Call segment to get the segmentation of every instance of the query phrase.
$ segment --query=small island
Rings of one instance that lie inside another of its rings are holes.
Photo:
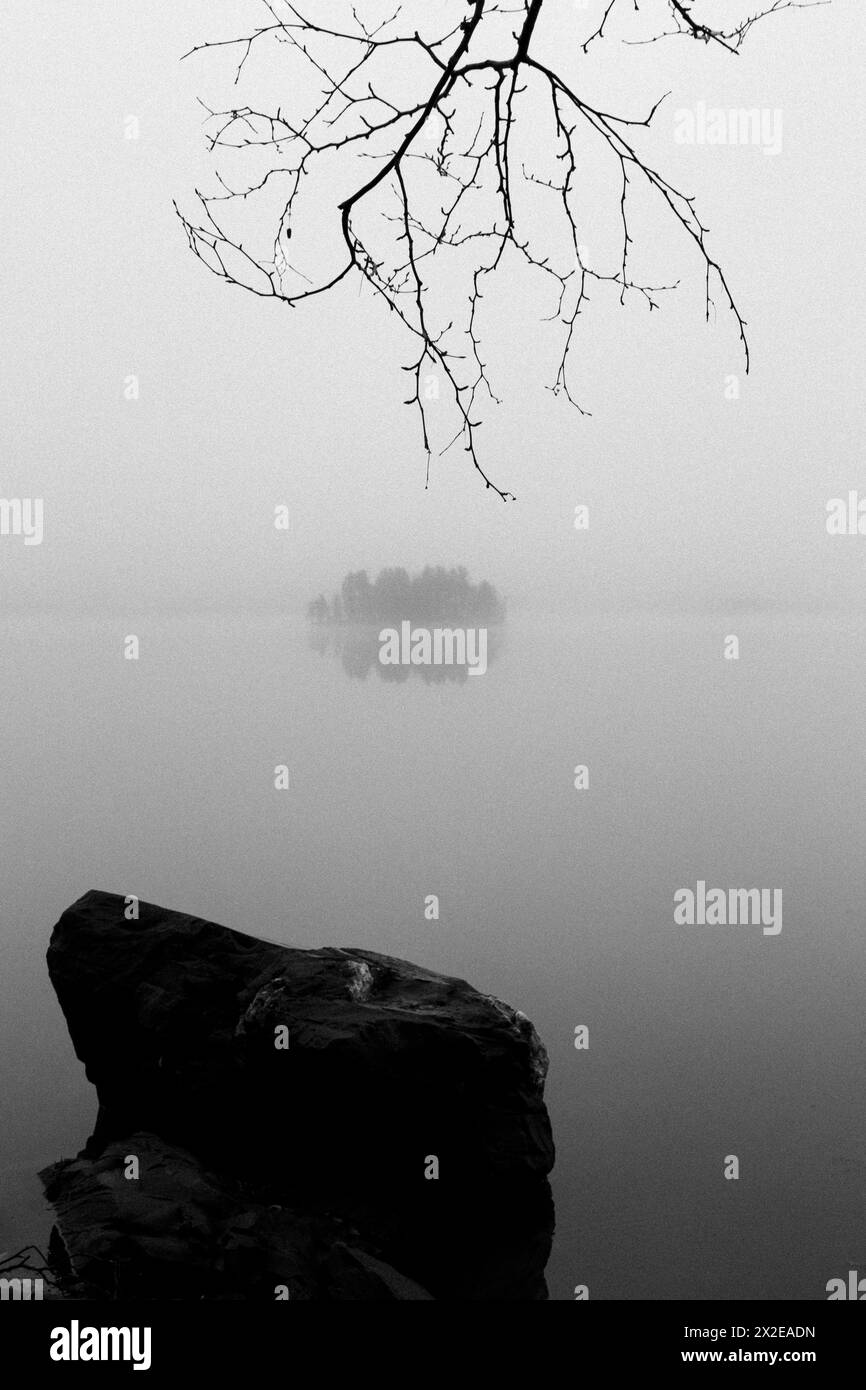
[[[348,624],[363,625],[393,625],[408,620],[414,623],[445,622],[467,625],[497,625],[505,619],[504,600],[489,582],[472,583],[465,567],[450,568],[426,566],[421,572],[413,576],[403,567],[383,569],[372,583],[365,569],[347,574],[339,591],[334,593],[330,601],[322,593],[308,604],[307,615],[311,623],[318,625]]]

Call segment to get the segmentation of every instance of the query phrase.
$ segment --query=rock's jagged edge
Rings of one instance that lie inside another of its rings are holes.
[[[126,898],[91,890],[63,913],[52,934],[47,963],[77,1053],[98,1093],[99,1109],[95,1131],[79,1158],[54,1165],[42,1175],[78,1281],[101,1297],[274,1298],[278,1288],[294,1299],[537,1299],[547,1297],[544,1275],[554,1216],[547,1177],[553,1162],[553,1143],[543,1096],[547,1054],[526,1016],[464,982],[394,958],[354,947],[298,951],[152,905],[138,904],[138,919],[128,920]],[[440,1177],[427,1179],[435,1155]]]

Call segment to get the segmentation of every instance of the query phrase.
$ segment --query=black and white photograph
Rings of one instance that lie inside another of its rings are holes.
[[[866,1301],[866,744],[866,466],[863,443],[866,8],[855,0],[36,0],[2,7],[3,383],[0,431],[0,605],[3,778],[0,814],[0,1336],[24,1336],[26,1372],[85,1373],[90,1361],[156,1374],[183,1367],[183,1336],[198,1317],[227,1356],[251,1317],[283,1340],[311,1324],[300,1303],[572,1303],[570,1338],[644,1344],[643,1370],[704,1362],[830,1365],[857,1316],[799,1305]]]

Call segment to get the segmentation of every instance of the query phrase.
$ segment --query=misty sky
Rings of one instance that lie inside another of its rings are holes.
[[[791,602],[860,605],[866,537],[829,538],[824,525],[826,501],[866,484],[859,424],[863,278],[861,265],[864,6],[845,2],[775,17],[756,27],[738,58],[682,40],[624,48],[613,38],[582,55],[580,43],[602,13],[601,1],[548,0],[538,49],[606,109],[640,116],[664,90],[672,93],[639,145],[657,169],[694,195],[749,326],[755,368],[746,382],[732,318],[703,323],[702,267],[679,229],[648,219],[651,250],[682,284],[658,314],[598,292],[582,324],[573,365],[588,420],[546,391],[557,343],[531,282],[505,279],[491,318],[501,407],[487,410],[480,449],[497,482],[518,494],[508,506],[483,488],[458,449],[433,464],[428,491],[416,417],[405,407],[407,350],[397,324],[355,282],[295,313],[217,282],[189,252],[171,199],[192,211],[193,189],[215,187],[195,96],[226,105],[232,68],[213,54],[179,62],[202,39],[234,37],[263,21],[261,7],[246,0],[53,3],[34,0],[4,11],[2,177],[7,191],[2,272],[5,338],[0,496],[44,498],[45,538],[38,548],[0,539],[4,605],[12,610],[72,607],[114,613],[154,607],[295,607],[354,567],[464,563],[516,600],[538,605]],[[782,151],[675,143],[674,111],[706,105],[779,109],[784,113]],[[578,502],[590,505],[590,530],[576,534],[571,520]],[[291,508],[291,532],[274,531],[273,510],[283,502]],[[742,376],[740,401],[723,397],[729,373]],[[124,400],[124,378],[140,377],[140,400]],[[128,115],[140,120],[140,139],[123,138]]]

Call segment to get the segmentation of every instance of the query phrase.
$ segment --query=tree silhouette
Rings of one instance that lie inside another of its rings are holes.
[[[320,625],[329,620],[329,610],[327,601],[324,596],[320,594],[308,604],[307,611],[308,620],[315,624]]]
[[[669,285],[645,285],[633,276],[631,222],[636,185],[645,186],[696,253],[705,276],[707,321],[718,299],[732,316],[749,371],[746,326],[724,272],[707,247],[707,231],[693,203],[646,160],[636,147],[640,129],[649,127],[663,97],[644,116],[614,116],[583,97],[576,83],[536,56],[539,20],[549,0],[325,0],[298,0],[263,0],[268,20],[242,37],[203,42],[189,52],[228,50],[236,89],[270,47],[286,65],[278,89],[290,97],[232,104],[219,111],[206,106],[209,149],[226,159],[253,160],[253,176],[217,173],[218,191],[198,195],[197,219],[178,211],[193,251],[222,280],[297,308],[354,277],[397,315],[414,346],[405,367],[431,472],[430,380],[442,380],[457,428],[442,452],[460,443],[486,486],[508,501],[514,494],[494,483],[479,457],[477,438],[483,401],[498,401],[487,373],[481,305],[491,279],[513,258],[539,272],[550,287],[562,345],[551,390],[584,414],[568,373],[576,326],[593,284],[604,283],[654,309]],[[618,19],[635,28],[635,44],[685,37],[735,55],[755,23],[782,10],[808,8],[828,0],[764,0],[763,8],[735,19],[717,0],[598,0],[603,13],[592,32],[576,35],[575,53],[608,40]],[[580,173],[584,138],[608,157],[620,228],[613,271],[590,265],[580,235]],[[532,124],[543,132],[544,153],[531,168],[519,135]],[[526,211],[529,192],[546,200],[541,218]]]
[[[474,585],[465,566],[448,569],[442,566],[426,566],[419,574],[412,576],[402,566],[383,569],[371,584],[367,571],[350,572],[344,579],[330,606],[321,594],[307,605],[307,615],[310,623],[397,624],[405,620],[416,622],[458,622],[501,623],[505,617],[505,603],[494,587],[486,580]]]

